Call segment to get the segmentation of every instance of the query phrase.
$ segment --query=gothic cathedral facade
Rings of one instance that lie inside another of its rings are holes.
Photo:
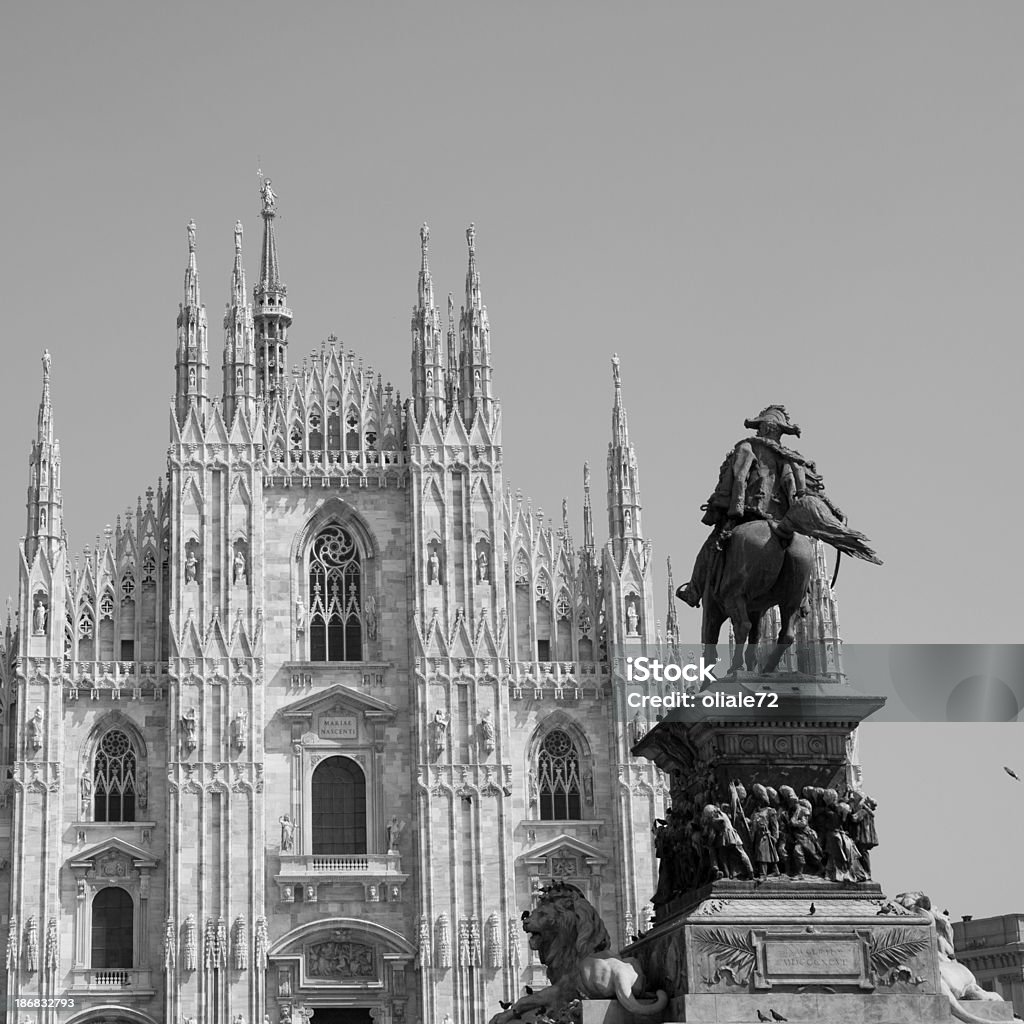
[[[520,912],[551,878],[574,883],[597,905],[618,946],[647,926],[657,876],[650,828],[663,811],[666,785],[655,766],[628,753],[648,719],[627,712],[607,651],[628,637],[641,646],[659,640],[635,451],[629,440],[618,362],[613,360],[612,431],[607,460],[607,540],[596,542],[588,469],[584,468],[584,538],[574,544],[565,511],[557,528],[507,487],[503,469],[501,412],[471,226],[464,304],[457,314],[449,294],[446,326],[435,303],[425,227],[412,330],[412,387],[408,401],[330,338],[300,368],[289,370],[291,318],[275,240],[276,195],[264,185],[259,281],[247,295],[239,223],[224,332],[222,394],[213,398],[206,310],[200,299],[193,223],[177,330],[176,378],[167,474],[77,559],[70,559],[62,523],[61,466],[47,354],[36,442],[31,446],[27,532],[21,548],[18,614],[8,622],[2,667],[4,775],[0,781],[0,904],[6,948],[7,1020],[37,1024],[479,1024],[529,985],[544,985],[544,971],[521,932]]]

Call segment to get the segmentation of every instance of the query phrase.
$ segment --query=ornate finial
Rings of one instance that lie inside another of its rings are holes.
[[[620,361],[616,352],[611,358],[611,362],[613,370],[613,375],[614,383],[617,388],[621,386]]]
[[[425,221],[420,228],[420,233],[422,252],[426,255],[430,233],[429,227]]]
[[[585,461],[583,469],[584,479],[584,487],[589,492],[591,484],[591,473],[589,463]]]
[[[450,291],[448,294],[447,306],[448,310],[448,319],[450,325],[454,323],[454,302],[452,293]]]
[[[43,375],[44,381],[48,381],[50,376],[51,356],[47,348],[45,349],[42,357],[43,371]]]
[[[466,235],[471,255],[475,253],[475,224],[471,223],[466,231]]]
[[[271,179],[262,176],[262,172],[260,170],[261,184],[260,192],[263,204],[263,214],[275,214],[277,197],[272,187]]]
[[[234,232],[235,249],[236,253],[240,253],[242,245],[243,226],[241,220],[236,220]]]
[[[196,249],[196,225],[194,219],[190,219],[187,226],[189,253],[194,253]]]

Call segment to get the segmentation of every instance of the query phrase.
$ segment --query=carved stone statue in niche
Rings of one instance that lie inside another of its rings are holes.
[[[304,633],[306,622],[306,610],[301,596],[296,598],[295,607],[295,627],[297,635]]]
[[[428,583],[434,585],[439,584],[440,561],[438,556],[436,550],[432,550],[428,560]]]
[[[400,819],[396,816],[392,816],[386,828],[387,848],[387,852],[390,854],[398,852],[398,843],[402,834],[406,827],[406,822]]]
[[[639,711],[636,711],[628,726],[630,745],[635,746],[647,733],[646,725],[641,719]]]
[[[292,852],[294,847],[294,842],[295,824],[291,819],[289,815],[285,814],[279,818],[279,823],[281,827],[281,832],[280,849],[282,853]]]
[[[136,790],[137,802],[140,809],[145,810],[148,805],[148,770],[145,768],[140,768],[137,775]]]
[[[246,746],[246,736],[248,715],[246,709],[240,709],[233,718],[231,724],[231,744],[233,749],[239,753],[245,750]]]
[[[485,584],[489,582],[489,561],[486,549],[481,549],[478,554],[477,559],[477,583]]]
[[[640,634],[638,633],[639,617],[635,599],[627,600],[626,615],[627,631],[626,635],[629,637],[636,637]]]
[[[480,725],[480,731],[482,748],[486,756],[490,754],[495,750],[495,729],[492,718],[492,711],[489,709],[483,713]]]
[[[376,599],[371,595],[367,595],[363,603],[363,614],[367,639],[374,641],[377,637],[378,622],[377,617],[377,606]]]
[[[43,711],[42,707],[37,707],[32,718],[28,724],[28,731],[29,745],[33,751],[39,751],[43,745],[44,723]]]
[[[186,715],[181,718],[180,723],[182,732],[181,735],[181,744],[183,756],[187,758],[195,751],[197,743],[196,732],[197,728],[196,713],[195,708],[190,708]]]
[[[87,819],[92,807],[92,795],[93,781],[91,773],[91,766],[86,766],[83,770],[80,786],[81,790],[81,815],[83,819]]]
[[[33,617],[33,634],[39,636],[45,634],[47,622],[47,608],[41,599],[37,599],[34,610]]]
[[[196,583],[198,567],[198,560],[194,551],[189,551],[185,564],[185,583]]]
[[[441,708],[435,712],[431,726],[431,752],[433,760],[438,760],[444,752],[450,720],[450,714]]]
[[[233,581],[235,585],[242,586],[247,585],[247,581],[246,560],[243,552],[240,548],[235,551],[233,566]]]

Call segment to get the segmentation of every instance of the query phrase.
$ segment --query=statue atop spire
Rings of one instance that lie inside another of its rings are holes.
[[[190,219],[187,226],[188,240],[189,253],[195,253],[196,249],[196,225],[194,219]]]
[[[48,386],[50,377],[51,360],[51,356],[48,349],[45,349],[42,357],[43,371],[43,378],[44,386]]]
[[[272,187],[271,179],[263,177],[260,171],[261,187],[260,192],[263,205],[262,211],[263,215],[275,216],[277,197]]]
[[[236,220],[234,232],[235,253],[240,255],[242,246],[243,226],[241,220]]]

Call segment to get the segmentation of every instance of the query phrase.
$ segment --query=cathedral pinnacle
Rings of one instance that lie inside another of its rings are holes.
[[[191,218],[187,225],[188,247],[188,260],[185,273],[184,302],[180,307],[177,319],[176,395],[175,404],[178,423],[183,424],[190,408],[195,405],[203,415],[207,400],[208,354],[207,347],[207,319],[205,307],[201,304],[196,257],[196,224]]]
[[[235,252],[232,279],[231,305],[241,306],[245,305],[245,296],[246,288],[244,268],[242,260],[242,248],[243,226],[240,220],[236,220],[234,232],[234,244]]]
[[[188,240],[188,251],[189,255],[186,270],[184,291],[185,295],[185,305],[198,307],[200,303],[198,277],[196,258],[196,225],[194,220],[190,219],[187,226]]]
[[[48,350],[44,350],[42,358],[43,371],[42,378],[42,393],[39,413],[37,438],[39,443],[53,443],[52,409],[50,391],[50,377],[51,357]]]
[[[584,528],[583,549],[592,556],[594,551],[594,534],[591,492],[591,474],[589,462],[584,462],[583,471],[584,497],[583,516]]]
[[[241,221],[236,221],[234,232],[234,261],[231,280],[231,291],[224,318],[223,385],[223,409],[225,419],[229,425],[240,408],[248,419],[255,414],[256,376],[255,328],[252,307],[247,303],[245,274],[242,258],[243,227]]]
[[[422,424],[430,410],[443,419],[446,405],[446,388],[443,344],[439,314],[435,307],[433,288],[429,265],[429,226],[425,223],[420,227],[421,261],[417,284],[417,302],[412,314],[413,378],[414,405],[417,421]]]
[[[471,223],[466,232],[469,258],[466,283],[467,307],[478,310],[482,308],[480,277],[476,262],[475,238],[476,238],[475,224]]]
[[[421,250],[421,266],[418,283],[418,301],[420,309],[434,309],[434,299],[431,275],[429,265],[429,244],[430,231],[428,226],[425,222],[420,228]]]
[[[30,475],[27,506],[28,518],[26,537],[26,554],[30,562],[41,544],[52,558],[61,544],[63,536],[62,517],[62,501],[60,487],[61,465],[60,444],[54,439],[53,413],[50,388],[51,355],[45,349],[42,358],[42,387],[37,426],[37,438],[30,453]]]
[[[612,439],[609,444],[608,461],[608,499],[609,529],[616,558],[619,564],[627,548],[635,548],[638,553],[643,546],[643,540],[637,460],[633,446],[629,440],[626,412],[623,400],[620,361],[618,355],[613,355],[611,360],[613,375],[614,393],[612,419]]]
[[[287,289],[280,278],[274,220],[277,213],[277,193],[272,189],[271,180],[260,173],[261,216],[264,222],[259,281],[254,290],[254,313],[258,366],[258,388],[261,395],[271,400],[284,389],[287,373],[287,333],[292,321],[291,310],[286,306]]]

